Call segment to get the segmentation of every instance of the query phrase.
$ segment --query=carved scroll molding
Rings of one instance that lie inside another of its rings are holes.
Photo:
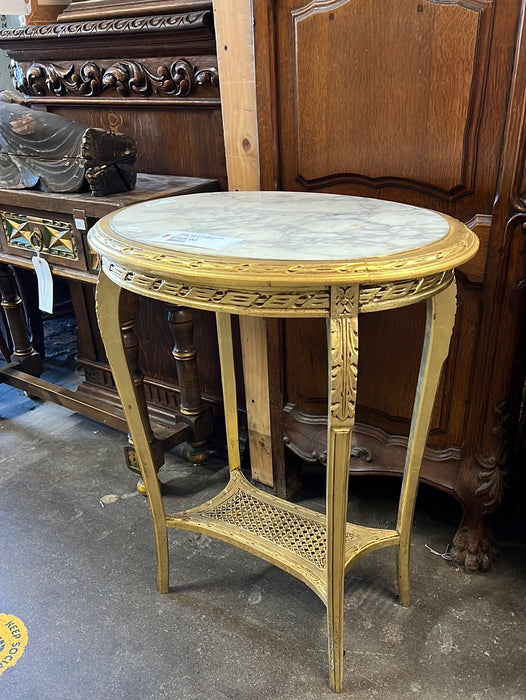
[[[200,11],[166,15],[125,18],[114,18],[33,26],[2,30],[2,40],[28,39],[32,40],[43,39],[64,39],[84,36],[103,35],[107,36],[143,33],[182,31],[203,28],[209,29],[211,25],[211,11]]]
[[[53,63],[35,62],[25,71],[18,65],[14,71],[16,88],[22,93],[32,97],[54,96],[59,97],[67,96],[98,97],[105,93],[115,92],[122,97],[148,97],[152,95],[163,97],[188,97],[206,87],[214,89],[218,96],[219,82],[217,68],[213,66],[196,66],[186,59],[179,59],[169,63],[157,63],[152,66],[139,61],[120,61],[105,67],[93,61],[88,61],[79,66],[72,64],[65,67]]]
[[[357,422],[353,430],[353,445],[351,456],[362,461],[360,466],[354,465],[358,471],[366,473],[385,473],[385,468],[394,473],[401,474],[403,471],[408,439],[407,435],[387,433],[379,427],[368,424]],[[327,414],[308,414],[300,410],[295,404],[287,403],[284,407],[284,445],[304,461],[326,463]],[[446,484],[451,472],[456,474],[462,451],[461,446],[451,446],[441,449],[426,446],[424,454],[423,476],[426,481],[426,471],[435,473],[436,469],[433,464],[440,463],[440,476]]]

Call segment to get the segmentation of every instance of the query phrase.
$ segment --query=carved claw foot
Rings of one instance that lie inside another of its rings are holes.
[[[457,564],[465,567],[468,572],[474,572],[479,570],[486,571],[490,568],[498,553],[498,551],[493,543],[493,537],[486,527],[472,529],[465,525],[461,525],[453,539],[452,546],[450,552],[451,559]]]

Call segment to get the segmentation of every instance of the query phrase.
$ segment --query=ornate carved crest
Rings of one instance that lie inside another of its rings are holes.
[[[107,91],[114,90],[122,96],[126,97],[131,95],[145,97],[152,95],[162,96],[187,97],[195,92],[199,87],[207,85],[218,88],[219,84],[217,67],[199,67],[192,65],[187,59],[178,59],[167,65],[160,64],[153,69],[138,61],[120,61],[104,68],[91,61],[86,62],[79,67],[72,64],[64,68],[52,63],[35,62],[24,72],[19,68],[15,73],[15,80],[18,91],[31,96],[43,96],[47,95],[62,96],[69,94],[96,97]]]

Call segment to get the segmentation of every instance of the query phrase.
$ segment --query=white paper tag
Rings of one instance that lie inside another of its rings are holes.
[[[190,247],[204,248],[218,251],[228,247],[238,245],[244,241],[240,239],[226,236],[205,234],[199,233],[180,231],[168,231],[152,238],[151,241],[171,244],[177,244]]]
[[[86,223],[84,219],[75,217],[74,219],[74,223],[77,230],[81,231],[85,231],[87,227],[86,228]]]
[[[31,259],[36,272],[38,285],[39,305],[40,310],[49,313],[53,313],[53,284],[52,275],[47,261],[38,254]]]

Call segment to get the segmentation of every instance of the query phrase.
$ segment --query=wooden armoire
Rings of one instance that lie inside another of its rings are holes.
[[[471,570],[488,568],[495,554],[486,519],[503,499],[503,466],[513,449],[520,418],[524,370],[519,350],[524,326],[526,191],[525,142],[526,53],[523,0],[252,0],[260,188],[329,192],[396,200],[445,212],[466,222],[478,235],[482,244],[477,258],[458,271],[458,314],[449,359],[443,375],[421,476],[422,480],[455,496],[463,507],[463,518],[453,542],[452,557]],[[388,312],[362,318],[357,417],[351,473],[392,474],[402,471],[419,351],[411,340],[423,331],[422,309],[412,308],[402,313]],[[288,448],[307,459],[323,458],[325,436],[326,376],[326,336],[323,322],[285,322],[278,332],[284,358],[282,388],[284,411],[280,419]]]

